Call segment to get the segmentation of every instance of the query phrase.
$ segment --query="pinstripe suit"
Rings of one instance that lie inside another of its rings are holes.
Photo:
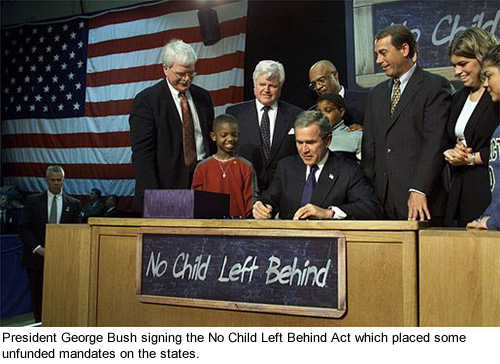
[[[447,122],[451,99],[448,81],[442,77],[426,72],[417,66],[401,96],[392,116],[390,114],[390,105],[392,86],[392,80],[388,80],[378,85],[369,93],[365,111],[362,163],[366,174],[373,183],[377,195],[384,205],[391,201],[395,211],[385,211],[390,219],[407,219],[409,190],[414,189],[426,194],[432,217],[443,217],[445,201],[442,200],[444,191],[440,186],[440,175],[444,166],[443,152],[446,144],[445,126]]]

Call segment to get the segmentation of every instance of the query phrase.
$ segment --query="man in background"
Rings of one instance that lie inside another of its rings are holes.
[[[281,63],[270,60],[265,60],[258,63],[253,73],[254,91],[255,99],[232,106],[226,109],[226,113],[235,116],[239,123],[240,136],[239,141],[239,155],[247,159],[252,163],[257,174],[258,184],[260,192],[267,189],[271,183],[279,160],[292,154],[297,154],[293,127],[296,117],[303,110],[279,99],[285,80],[285,70]]]
[[[106,211],[105,211],[103,216],[106,217],[121,217],[122,215],[123,214],[119,211],[117,207],[119,198],[115,195],[111,195],[106,198],[105,205]]]
[[[89,217],[99,217],[103,216],[105,210],[105,206],[101,201],[101,197],[102,193],[100,189],[96,188],[92,188],[90,192],[90,200],[83,207],[81,213],[81,218],[83,223],[87,223]]]
[[[326,94],[338,94],[344,98],[346,105],[346,111],[344,117],[344,121],[347,126],[353,125],[352,130],[356,130],[360,129],[364,122],[364,108],[366,100],[366,93],[362,92],[356,92],[347,90],[340,84],[338,71],[333,63],[327,60],[321,60],[317,62],[310,68],[309,75],[310,82],[309,87],[311,90],[315,91],[318,96]],[[313,105],[312,110],[317,105]]]
[[[80,222],[80,201],[68,195],[63,192],[64,176],[64,170],[59,166],[48,166],[46,173],[46,182],[48,187],[47,191],[31,195],[26,198],[25,212],[22,216],[20,226],[20,235],[25,247],[23,259],[23,263],[27,270],[28,279],[32,300],[32,304],[35,322],[41,322],[42,314],[43,281],[44,265],[46,224],[72,223],[76,223]]]

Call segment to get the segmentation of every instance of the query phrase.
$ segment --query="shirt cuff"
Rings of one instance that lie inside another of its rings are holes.
[[[328,209],[332,210],[333,214],[333,215],[332,219],[341,220],[345,219],[347,218],[347,214],[342,210],[339,208],[335,206],[329,206]]]
[[[420,194],[426,196],[426,194],[416,189],[411,188],[410,187],[409,192],[415,192]]]
[[[36,247],[35,248],[32,252],[34,255],[38,249],[43,247],[40,245],[39,245]]]

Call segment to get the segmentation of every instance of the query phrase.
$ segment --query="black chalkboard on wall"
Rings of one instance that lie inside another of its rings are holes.
[[[279,236],[262,234],[259,230],[230,231],[218,229],[205,229],[195,233],[191,230],[168,232],[145,230],[139,234],[139,249],[137,257],[137,295],[145,302],[281,313],[325,317],[340,317],[346,312],[345,271],[345,236],[337,231],[302,232],[292,231],[281,232]]]

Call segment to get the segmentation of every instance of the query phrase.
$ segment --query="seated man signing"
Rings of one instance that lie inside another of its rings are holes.
[[[363,169],[357,162],[342,155],[329,151],[328,147],[331,142],[331,134],[332,128],[328,118],[317,111],[307,111],[300,114],[295,122],[295,135],[298,154],[285,158],[279,162],[274,179],[270,187],[262,194],[262,198],[253,205],[253,216],[257,219],[268,219],[274,216],[279,212],[281,219],[377,219],[382,217],[382,208],[371,186],[365,177]]]

